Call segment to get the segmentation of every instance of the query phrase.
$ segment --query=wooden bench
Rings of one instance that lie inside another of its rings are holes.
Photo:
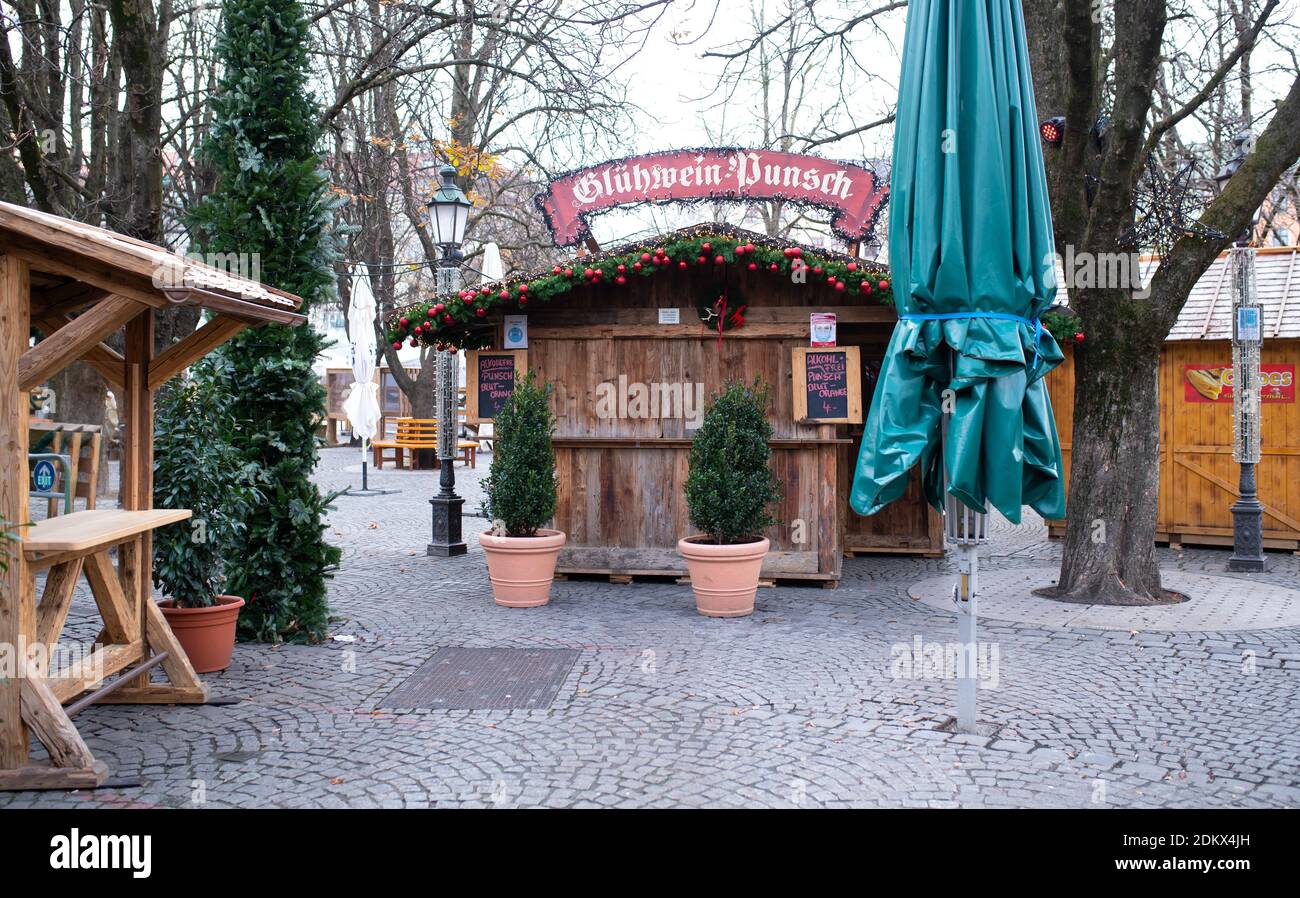
[[[434,419],[398,418],[395,422],[395,429],[390,439],[386,420],[384,426],[384,438],[372,441],[373,463],[376,469],[382,469],[384,461],[391,460],[399,467],[410,467],[413,471],[419,467],[419,450],[432,450],[436,453],[438,446],[438,424]],[[461,440],[457,447],[462,461],[471,468],[475,467],[478,447],[477,441]],[[391,451],[391,458],[384,455]]]
[[[29,445],[31,452],[46,452],[67,455],[71,461],[70,479],[75,482],[74,498],[84,499],[85,509],[90,510],[96,508],[96,490],[98,482],[102,428],[95,425],[70,424],[32,418],[29,422]],[[49,499],[47,513],[51,517],[60,513],[62,509],[57,499]]]

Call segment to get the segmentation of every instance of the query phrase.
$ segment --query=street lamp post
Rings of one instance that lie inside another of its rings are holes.
[[[438,423],[438,450],[440,473],[440,490],[430,501],[432,508],[432,538],[426,554],[446,557],[466,554],[467,547],[462,538],[462,511],[464,499],[455,494],[454,459],[457,435],[458,355],[456,349],[437,352],[436,367],[436,412]],[[455,180],[456,168],[445,163],[440,170],[441,184],[428,204],[433,238],[441,250],[437,274],[437,290],[440,295],[455,292],[460,286],[461,247],[471,204]]]
[[[1255,268],[1255,250],[1250,244],[1258,213],[1238,238],[1229,255],[1233,302],[1233,393],[1234,430],[1233,457],[1240,467],[1238,500],[1230,507],[1233,517],[1233,552],[1227,563],[1228,571],[1261,572],[1267,569],[1267,559],[1264,553],[1262,525],[1264,509],[1257,496],[1256,467],[1261,457],[1261,387],[1260,360],[1262,340],[1262,311],[1256,291]],[[1241,132],[1234,140],[1238,151],[1215,178],[1221,191],[1245,160],[1252,140],[1250,132]]]

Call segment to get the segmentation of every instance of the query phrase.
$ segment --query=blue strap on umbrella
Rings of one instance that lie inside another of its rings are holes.
[[[898,316],[903,320],[930,321],[941,321],[971,319],[983,319],[1011,321],[1028,325],[1034,328],[1034,359],[1032,368],[1036,370],[1040,357],[1040,342],[1043,330],[1041,318],[1030,319],[1022,316],[1006,313],[983,311],[969,311],[949,313],[909,313]]]

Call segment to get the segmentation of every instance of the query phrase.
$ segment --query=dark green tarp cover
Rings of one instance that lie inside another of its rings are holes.
[[[867,421],[850,500],[857,513],[871,515],[905,493],[909,471],[919,460],[927,498],[936,509],[942,507],[943,477],[939,455],[944,392],[953,389],[953,415],[945,448],[951,492],[968,505],[982,510],[988,503],[1017,524],[1024,504],[1050,519],[1065,516],[1061,452],[1043,376],[1064,359],[1058,344],[1037,322],[1055,298],[1055,248],[1020,0],[912,0],[909,6],[891,180],[889,255],[900,320],[885,353]]]

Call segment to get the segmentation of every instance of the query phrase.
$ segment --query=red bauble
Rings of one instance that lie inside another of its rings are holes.
[[[812,267],[813,274],[820,276],[823,272],[823,268],[819,265]]]
[[[627,270],[625,265],[620,263],[615,270],[620,274],[624,274]]]
[[[615,281],[618,285],[622,285],[626,284],[626,278],[622,275],[620,275],[615,278]]]
[[[528,292],[529,287],[527,283],[523,283],[519,285],[518,290],[522,295]]]
[[[444,311],[445,307],[444,303],[438,303],[433,307],[434,313],[440,313]]]
[[[567,277],[573,277],[574,273],[573,268],[566,268],[564,271],[564,275]]]
[[[431,318],[436,316],[437,313],[434,308],[427,309],[427,317]]]
[[[1079,343],[1084,342],[1085,336],[1083,332],[1076,332],[1074,336],[1074,342]]]
[[[801,248],[797,247],[791,247],[791,256],[795,258],[800,257],[802,252]]]
[[[869,295],[873,293],[873,289],[871,283],[863,282],[861,286],[861,291],[866,294]]]
[[[846,285],[842,282],[836,282],[835,287],[836,291],[842,292],[846,289]]]
[[[888,291],[890,288],[890,282],[887,280],[881,280],[878,285],[882,291]]]
[[[778,263],[770,263],[769,270],[774,273],[779,271],[780,267]]]
[[[552,270],[552,274],[556,275],[560,274],[562,269],[558,266],[554,266]]]
[[[584,276],[588,278],[594,277],[594,270],[591,268],[586,268],[584,271]]]
[[[746,251],[745,245],[739,245],[735,247],[734,252],[735,255],[740,256],[744,255]]]
[[[485,286],[481,290],[481,295],[486,296],[490,294],[491,290],[490,288]]]
[[[855,262],[850,262],[845,266],[849,272],[853,272],[857,270],[858,266]]]
[[[792,254],[792,249],[788,247],[783,250],[783,255],[787,258],[791,258]]]
[[[837,279],[833,276],[827,277],[826,282],[828,285],[833,286],[837,283]]]
[[[444,314],[442,318],[444,324],[449,325],[453,324],[453,317],[449,314]]]
[[[688,264],[684,261],[680,261],[682,262],[679,262],[679,269],[684,270],[688,268]]]
[[[399,323],[402,328],[405,328],[409,326],[409,319],[405,317],[399,318]]]
[[[758,267],[757,263],[750,262],[747,267],[751,271],[756,271]]]
[[[485,317],[487,313],[486,309],[479,307],[475,310],[476,316],[480,318]]]
[[[640,259],[642,263],[651,261],[651,254],[647,252],[642,252]]]
[[[706,256],[700,255],[697,259],[697,264],[702,265],[707,264],[708,260]]]
[[[417,339],[412,338],[409,342],[409,347],[417,347],[419,344]]]
[[[715,257],[714,262],[716,264],[724,264],[725,260],[724,256],[720,255]]]
[[[507,289],[502,289],[498,295],[498,298],[502,300],[508,300],[510,295],[509,290]]]
[[[710,243],[707,242],[702,244],[702,251],[706,253],[710,252],[712,247]]]
[[[641,262],[638,261],[633,264],[633,270],[639,271],[643,270],[643,266]]]
[[[400,350],[403,345],[401,341],[395,341],[392,345],[394,350]]]

